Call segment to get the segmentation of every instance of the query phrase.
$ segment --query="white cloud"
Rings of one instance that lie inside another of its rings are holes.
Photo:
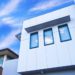
[[[8,24],[12,24],[16,21],[11,17],[5,17],[1,19],[2,22]]]
[[[4,38],[6,39],[2,39],[4,40],[0,42],[0,49],[7,48],[17,40],[18,39],[14,36],[20,32],[20,28],[19,30],[14,31],[10,33],[7,37]]]
[[[45,44],[53,43],[53,41],[51,37],[46,37],[45,42],[47,43]]]
[[[10,0],[2,9],[1,7],[0,13],[0,17],[2,17],[8,15],[13,12],[22,0]]]
[[[2,19],[1,17],[0,24],[1,27],[4,23],[4,25],[8,25],[12,27],[16,27],[19,28],[17,27],[21,28],[22,26],[22,21],[21,20],[19,21],[18,19],[11,17],[3,17]]]
[[[8,33],[10,35],[5,36],[5,38],[0,41],[0,49],[7,48],[11,46],[13,44],[14,44],[17,39],[15,36],[17,34],[20,32],[21,32],[22,22],[23,21],[20,21],[16,18],[9,16],[11,13],[15,11],[19,4],[22,0],[9,0],[9,2],[5,5],[0,8],[0,26],[4,25],[8,25],[15,28],[14,29],[12,32]],[[16,27],[17,30],[15,30]]]
[[[0,41],[0,49],[3,49],[3,48],[9,48],[11,45],[15,43],[15,41],[17,41],[17,39],[15,35],[16,35],[21,32],[21,28],[22,28],[22,22],[17,21],[17,19],[14,19],[13,17],[5,17],[1,19],[0,23],[5,23],[5,24],[0,24],[1,27],[2,25],[8,25],[11,26],[12,28],[14,28],[14,30],[11,32],[8,33],[9,35],[5,36],[5,39],[4,36],[3,37],[4,39],[3,39]],[[2,35],[1,38],[2,38]],[[17,28],[15,29],[15,28]],[[16,30],[17,29],[17,30]]]
[[[14,18],[10,16],[9,15],[13,12],[15,11],[19,4],[22,0],[9,0],[9,2],[5,5],[0,8],[0,26],[4,25],[2,24],[6,25],[10,25],[12,27],[21,27],[22,23],[21,19],[20,21],[16,18]]]
[[[58,5],[68,1],[73,1],[71,0],[46,0],[46,1],[38,3],[32,8],[28,11],[30,12],[42,10],[45,10],[52,7],[56,5]]]

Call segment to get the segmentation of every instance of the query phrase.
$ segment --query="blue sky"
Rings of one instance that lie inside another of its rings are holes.
[[[70,5],[73,4],[73,0],[0,0],[0,49],[7,48],[9,48],[17,53],[19,52],[20,42],[15,36],[17,34],[20,32],[21,32],[23,20],[24,20],[34,17],[50,12],[54,11],[56,10]]]

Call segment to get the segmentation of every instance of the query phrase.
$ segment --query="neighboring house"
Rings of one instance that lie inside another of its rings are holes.
[[[65,7],[61,9],[57,10],[53,12],[48,13],[40,16],[29,19],[25,21],[24,20],[23,27],[21,37],[21,41],[19,57],[18,64],[18,72],[23,75],[38,75],[36,74],[41,75],[41,74],[44,75],[75,75],[75,31],[74,33],[75,29],[75,4],[72,4],[72,5]]]
[[[13,75],[14,74],[14,75],[20,75],[17,73],[17,68],[16,67],[17,67],[17,64],[18,62],[17,61],[18,59],[17,58],[19,57],[18,56],[16,53],[7,48],[0,50],[0,75]],[[13,65],[13,64],[15,64]],[[16,70],[15,70],[16,69]],[[10,74],[11,73],[11,74]]]

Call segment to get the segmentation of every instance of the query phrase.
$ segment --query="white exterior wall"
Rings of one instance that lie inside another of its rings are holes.
[[[75,65],[75,31],[74,33],[75,29],[75,5],[71,5],[71,6],[66,7],[62,9],[52,12],[49,13],[44,15],[40,16],[24,21],[23,26],[21,42],[19,57],[18,68],[18,72],[22,72],[29,71],[37,70],[47,68],[61,67],[62,66]],[[54,20],[62,17],[66,16],[69,15],[70,15],[71,19],[70,23],[69,21],[68,24],[72,39],[71,41],[64,42],[60,42],[60,40],[58,30],[58,25],[52,27],[53,31],[54,39],[54,43],[55,44],[51,45],[44,46],[43,31],[44,30],[40,30],[38,31],[39,35],[39,46],[38,48],[30,49],[29,48],[30,42],[29,44],[30,40],[30,33],[27,33],[27,31],[25,31],[25,28],[29,27],[43,23],[47,22],[48,21]]]
[[[17,73],[17,67],[18,59],[13,59],[15,60],[9,60],[5,62],[3,67],[3,71],[2,75],[19,75],[21,74]]]

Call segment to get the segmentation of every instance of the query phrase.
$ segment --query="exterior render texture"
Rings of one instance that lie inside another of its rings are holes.
[[[7,49],[0,50],[0,75],[75,75],[75,31],[75,3],[73,2],[68,2],[67,5],[64,6],[64,8],[59,9],[52,12],[47,13],[30,19],[24,21],[23,23],[23,27],[21,35],[17,36],[21,42],[19,55],[19,59],[18,59],[18,55],[13,52],[9,49],[5,48]],[[15,59],[16,57],[17,59]],[[14,60],[11,60],[12,59]]]
[[[19,56],[18,67],[18,72],[23,75],[38,75],[36,74],[41,75],[75,75],[75,31],[74,33],[75,29],[75,4],[72,4],[68,6],[63,8],[46,14],[36,17],[32,18],[33,19],[29,19],[25,21],[24,20],[23,26],[21,39],[21,43]]]

